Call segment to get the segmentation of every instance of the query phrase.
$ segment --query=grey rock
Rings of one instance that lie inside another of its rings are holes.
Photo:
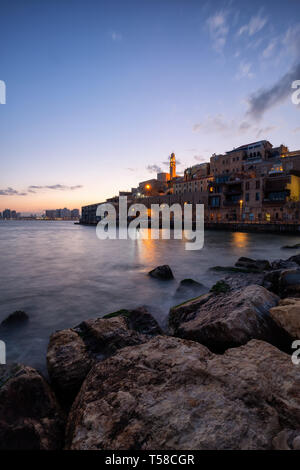
[[[298,264],[294,261],[290,260],[286,260],[278,259],[279,260],[274,260],[271,264],[272,270],[280,270],[292,268],[297,268],[298,266]]]
[[[300,254],[296,255],[295,255],[289,258],[288,257],[288,261],[290,261],[294,262],[298,265],[300,265]]]
[[[291,245],[286,245],[281,247],[281,249],[298,249],[300,248],[300,244],[298,243],[299,244]]]
[[[281,271],[278,282],[278,287],[280,297],[300,297],[300,268],[295,268],[293,269],[289,269]]]
[[[54,394],[45,380],[36,370],[30,367],[18,364],[0,365],[0,450],[55,450],[63,448],[65,418],[57,402]]]
[[[161,280],[172,280],[174,277],[171,268],[167,265],[162,265],[155,268],[148,273],[150,277],[152,277]]]
[[[242,345],[253,339],[260,339],[271,343],[284,350],[290,349],[291,337],[273,321],[269,313],[270,308],[275,307],[279,301],[278,297],[261,286],[251,285],[241,289],[217,294],[212,293],[184,303],[171,309],[169,315],[169,325],[170,331],[173,335],[198,342],[206,346],[212,351],[220,353],[231,347]]]
[[[250,258],[244,257],[240,257],[236,263],[235,264],[236,267],[242,267],[247,269],[250,271],[258,272],[262,272],[271,269],[271,266],[268,260],[254,260]]]
[[[1,322],[1,326],[8,327],[13,326],[17,326],[23,324],[29,320],[29,317],[26,312],[22,311],[16,311],[11,314],[5,319]]]
[[[114,354],[117,350],[127,346],[137,345],[149,340],[152,336],[163,333],[156,321],[144,308],[132,310],[122,310],[109,315],[105,318],[90,319],[73,328],[59,331],[51,335],[47,355],[47,364],[50,380],[62,404],[68,408],[77,394],[84,379],[93,365],[98,361],[102,360]]]
[[[175,295],[176,298],[181,299],[185,299],[186,300],[192,297],[198,296],[203,293],[208,292],[208,288],[202,284],[192,279],[183,279],[180,283],[176,290]]]
[[[95,365],[87,377],[73,405],[69,416],[66,435],[66,448],[77,450],[221,450],[225,449],[262,450],[274,449],[280,445],[278,435],[284,430],[288,433],[287,445],[299,446],[300,431],[300,397],[299,393],[300,369],[292,364],[290,356],[262,341],[252,340],[244,346],[228,350],[224,355],[216,355],[200,344],[176,338],[157,336],[147,343],[122,349],[115,355]]]
[[[259,285],[263,285],[264,275],[264,273],[232,273],[231,275],[225,276],[223,280],[229,285],[232,290],[240,289],[240,288],[255,284]]]

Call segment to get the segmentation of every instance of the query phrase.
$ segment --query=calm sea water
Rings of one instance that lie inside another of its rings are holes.
[[[146,305],[163,327],[170,307],[185,299],[176,293],[179,281],[188,277],[203,283],[208,289],[223,275],[209,270],[214,265],[232,265],[240,255],[270,260],[291,256],[293,252],[280,250],[281,245],[298,243],[300,237],[252,233],[236,233],[213,231],[206,231],[204,248],[200,251],[185,251],[184,242],[179,240],[111,240],[101,241],[96,238],[95,227],[75,225],[71,222],[17,221],[0,221],[0,261],[1,265],[0,280],[0,322],[8,315],[16,310],[25,310],[31,318],[26,325],[10,330],[0,330],[0,338],[7,343],[7,361],[19,361],[45,371],[45,357],[49,336],[55,330],[74,326],[85,319],[102,316],[118,309]],[[169,282],[161,282],[146,276],[149,270],[160,264],[169,264],[173,270],[176,280]]]

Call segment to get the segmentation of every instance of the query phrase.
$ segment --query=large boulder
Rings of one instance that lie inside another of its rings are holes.
[[[271,266],[268,260],[254,260],[250,258],[244,257],[240,257],[236,263],[235,264],[236,268],[237,267],[245,268],[251,272],[262,272],[271,269]]]
[[[110,356],[123,347],[139,344],[148,340],[154,335],[163,333],[155,320],[144,308],[132,310],[121,310],[103,318],[91,319],[83,322],[77,327],[56,332],[51,335],[47,355],[47,363],[50,380],[61,402],[68,407],[74,399],[85,377],[94,363]]]
[[[298,254],[293,256],[289,258],[288,257],[288,261],[290,261],[296,263],[298,265],[300,265],[300,254]]]
[[[0,365],[0,450],[54,450],[63,448],[64,428],[64,417],[58,405],[55,397],[49,386],[42,376],[34,369],[30,367],[17,364],[11,365]]]
[[[169,450],[274,449],[286,444],[290,448],[298,448],[300,435],[300,369],[293,365],[289,356],[269,344],[254,339],[245,346],[228,350],[224,355],[216,355],[200,344],[176,338],[159,336],[141,345],[120,350],[116,355],[95,365],[87,377],[72,407],[68,420],[66,436],[66,448],[80,450]]]
[[[211,292],[204,294],[190,300],[184,302],[171,308],[168,318],[168,322],[170,333],[173,335],[177,335],[178,330],[181,324],[193,319],[195,315],[195,312],[199,311],[202,306],[209,300],[215,298],[214,294]],[[228,286],[229,291],[231,286]]]
[[[70,405],[79,390],[80,386],[94,362],[94,359],[89,352],[80,334],[72,329],[58,331],[51,335],[48,347],[47,356],[47,361],[48,373],[53,387],[61,403],[65,405]]]
[[[287,333],[279,327],[270,316],[269,310],[278,304],[278,297],[261,286],[251,285],[241,289],[218,294],[210,293],[172,308],[169,314],[169,324],[170,330],[173,335],[199,342],[215,352],[222,352],[231,347],[242,345],[253,339],[260,339],[276,345],[284,350],[289,349],[291,339]]]
[[[113,313],[105,315],[104,319],[116,317],[123,317],[126,321],[127,327],[131,330],[133,330],[145,335],[157,335],[163,333],[157,322],[152,315],[148,312],[146,308],[140,306],[140,308],[129,310],[123,309]]]
[[[298,266],[298,264],[296,262],[289,259],[288,260],[276,259],[271,264],[272,271],[273,270],[283,270],[293,268],[297,268]]]
[[[278,306],[270,309],[270,315],[274,320],[280,327],[285,329],[293,338],[300,338],[300,298],[288,298],[280,300],[280,301]]]
[[[288,260],[277,260],[272,263],[273,268],[277,268],[265,273],[263,280],[263,286],[283,298],[292,296],[295,297],[300,297],[300,270],[299,266],[294,261]]]
[[[224,277],[223,281],[227,283],[230,287],[232,290],[240,289],[249,285],[257,284],[258,285],[263,285],[264,275],[263,273],[244,273],[240,272],[240,273],[236,272],[238,273],[233,273]]]
[[[268,272],[264,275],[263,282],[262,284],[264,287],[277,295],[279,295],[280,291],[279,286],[279,281],[282,271],[283,270],[279,268]]]
[[[160,280],[172,280],[174,277],[171,268],[167,265],[162,265],[155,268],[148,273],[149,276]]]
[[[281,271],[278,281],[278,292],[281,297],[300,297],[300,268],[296,268],[292,269],[289,269]]]

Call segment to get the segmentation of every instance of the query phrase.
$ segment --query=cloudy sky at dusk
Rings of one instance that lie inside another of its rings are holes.
[[[300,1],[253,1],[133,0],[106,1],[76,0],[1,0],[0,56],[1,60],[0,79],[5,81],[7,89],[7,103],[0,106],[1,152],[0,211],[8,207],[23,212],[65,207],[72,208],[102,200],[155,175],[157,167],[166,172],[168,155],[174,151],[180,162],[179,171],[195,163],[208,160],[212,153],[221,153],[248,142],[267,138],[276,146],[284,142],[292,150],[300,148],[300,109],[291,102],[291,82],[300,78]]]

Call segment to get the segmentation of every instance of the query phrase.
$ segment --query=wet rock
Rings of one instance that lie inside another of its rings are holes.
[[[273,270],[282,270],[292,268],[297,268],[298,266],[296,262],[289,260],[285,260],[277,259],[279,260],[274,260],[271,264],[272,271]]]
[[[148,273],[151,277],[162,280],[170,280],[174,278],[171,268],[167,265],[162,265],[155,268]]]
[[[231,275],[225,276],[223,280],[226,284],[230,286],[231,290],[234,290],[239,289],[246,286],[255,284],[259,285],[263,285],[264,275],[264,273],[232,273]]]
[[[226,293],[230,291],[231,289],[230,285],[226,282],[223,280],[219,280],[218,282],[211,287],[210,292],[217,294]]]
[[[279,326],[284,329],[294,338],[300,338],[300,299],[294,298],[287,298],[279,301],[278,306],[270,309],[270,315]]]
[[[120,349],[127,346],[136,345],[149,340],[152,336],[163,333],[156,321],[144,308],[132,310],[122,310],[109,315],[105,318],[91,319],[83,322],[77,327],[56,332],[51,335],[47,355],[47,364],[49,376],[56,392],[62,404],[67,407],[72,403],[85,377],[94,363],[110,356]]]
[[[188,278],[185,279],[181,280],[178,289],[182,287],[190,287],[201,288],[206,287],[202,284],[192,279]]]
[[[300,254],[296,255],[295,255],[289,258],[288,257],[288,261],[290,261],[294,262],[298,265],[300,265]]]
[[[125,318],[128,328],[130,329],[146,335],[155,335],[162,334],[162,331],[157,322],[152,315],[148,312],[146,308],[142,307],[135,309],[131,310],[123,309],[119,311],[106,315],[102,318],[111,318],[119,316],[123,316]]]
[[[202,284],[192,279],[183,279],[180,283],[176,290],[175,295],[175,297],[188,299],[194,296],[199,295],[208,291],[208,288]]]
[[[281,297],[300,297],[300,268],[290,269],[281,271],[278,281],[278,292]]]
[[[212,351],[220,353],[231,347],[242,345],[253,339],[261,339],[275,345],[284,350],[290,350],[291,339],[289,335],[274,322],[269,313],[270,309],[278,304],[278,297],[261,286],[251,285],[241,289],[217,294],[212,293],[184,303],[176,307],[171,308],[169,315],[169,325],[170,331],[173,335],[199,342],[207,347]]]
[[[244,257],[240,257],[236,263],[235,264],[236,267],[240,267],[248,269],[251,272],[260,272],[265,271],[271,269],[271,266],[268,260],[254,260],[250,258]]]
[[[298,249],[300,248],[300,244],[298,243],[299,244],[291,245],[286,245],[281,247],[281,249]]]
[[[0,449],[3,450],[54,450],[63,448],[64,424],[64,417],[58,405],[55,397],[49,386],[41,375],[33,368],[26,366],[16,364],[12,365],[0,365]]]
[[[7,327],[11,326],[15,326],[23,324],[29,320],[29,317],[26,312],[22,311],[16,311],[11,314],[5,319],[1,322],[1,326]]]
[[[241,267],[231,266],[213,266],[215,267],[211,267],[210,270],[218,272],[233,273],[249,273],[249,269]],[[251,269],[250,272],[252,272]]]
[[[273,439],[273,442],[272,440],[274,450],[299,450],[300,448],[299,443],[300,445],[300,430],[288,429],[284,429],[277,434]]]
[[[279,295],[279,279],[281,275],[282,270],[281,269],[277,269],[269,272],[264,275],[263,282],[263,286],[270,291],[276,294],[277,295]]]
[[[263,282],[263,286],[272,292],[281,297],[292,296],[297,296],[300,292],[300,276],[299,278],[300,271],[299,266],[295,262],[288,260],[277,260],[272,263],[272,267],[277,269],[272,270],[268,272],[264,275]]]
[[[83,340],[79,334],[72,329],[66,329],[55,333],[51,335],[47,353],[47,363],[48,373],[53,387],[61,403],[65,405],[70,404],[74,399],[83,381],[94,362],[94,358],[89,353]]]
[[[209,299],[214,298],[214,293],[206,293],[208,294],[203,294],[193,299],[188,300],[181,303],[171,308],[168,318],[168,322],[169,328],[171,334],[176,334],[178,329],[181,324],[190,320],[194,318],[195,312],[199,310],[202,305],[206,303]]]
[[[293,366],[289,355],[262,341],[252,340],[244,346],[228,350],[224,355],[216,355],[200,344],[176,338],[158,336],[148,342],[135,347],[124,348],[112,357],[95,365],[87,377],[73,405],[69,416],[66,435],[66,448],[80,450],[174,450],[273,449],[281,432],[288,429],[287,443],[297,447],[300,433],[300,368]]]

